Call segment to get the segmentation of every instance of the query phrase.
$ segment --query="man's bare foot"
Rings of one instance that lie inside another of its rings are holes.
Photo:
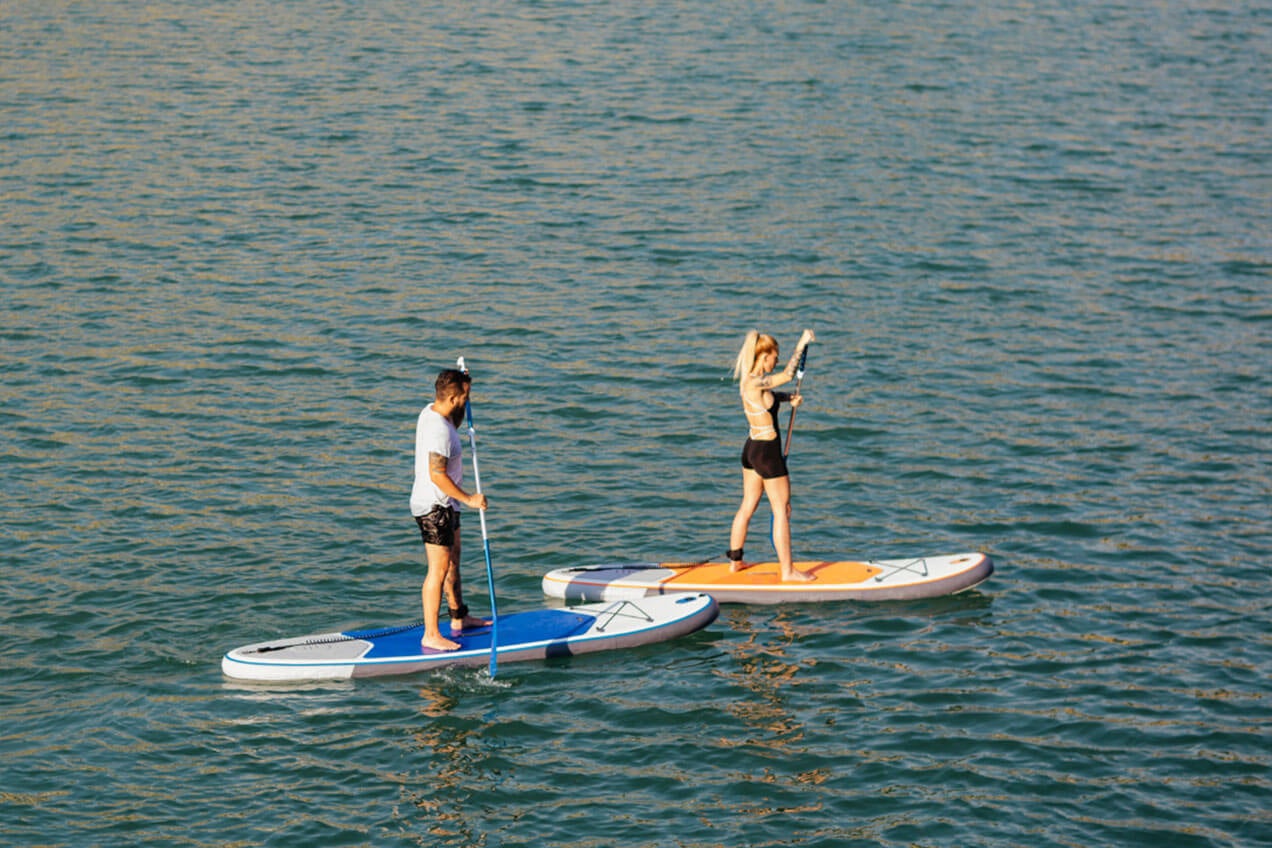
[[[784,573],[781,577],[782,582],[810,582],[816,579],[815,575],[797,570],[793,569],[788,573]]]
[[[449,651],[453,651],[461,648],[460,644],[439,635],[437,638],[425,636],[421,641],[421,648],[426,650]]]
[[[731,573],[736,573],[752,567],[755,564],[738,560],[731,563],[729,569]]]
[[[452,635],[460,635],[466,629],[488,626],[492,623],[487,619],[483,619],[471,616],[466,616],[462,619],[451,619],[451,629]]]

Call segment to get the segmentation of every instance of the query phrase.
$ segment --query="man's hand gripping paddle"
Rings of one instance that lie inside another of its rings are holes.
[[[483,542],[491,611],[491,649],[489,667],[489,674],[492,679],[497,675],[498,619],[492,562],[484,507],[479,512]],[[477,494],[482,493],[471,404],[466,402],[465,413],[471,452],[474,480]],[[469,373],[462,355],[457,361],[457,367],[464,375]]]

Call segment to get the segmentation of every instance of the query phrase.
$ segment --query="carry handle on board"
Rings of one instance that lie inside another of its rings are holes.
[[[491,611],[491,649],[489,667],[489,673],[492,680],[497,674],[498,618],[491,554],[484,507],[479,512],[485,559]],[[473,474],[476,492],[482,494],[475,435],[475,431],[470,401],[466,401],[465,413],[472,457]],[[464,357],[460,356],[457,361],[457,367],[463,374],[469,374]]]

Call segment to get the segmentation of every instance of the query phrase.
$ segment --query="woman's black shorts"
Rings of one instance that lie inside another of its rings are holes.
[[[771,479],[788,476],[788,470],[782,453],[780,439],[760,440],[755,440],[748,438],[743,447],[741,458],[742,468],[753,470],[763,479]]]
[[[460,527],[460,514],[452,507],[448,506],[436,505],[426,514],[422,516],[414,516],[421,533],[424,543],[446,547],[453,547],[455,539],[455,533]]]

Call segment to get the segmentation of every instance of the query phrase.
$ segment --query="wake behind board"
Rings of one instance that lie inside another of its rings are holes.
[[[450,652],[421,649],[422,623],[397,627],[326,633],[252,644],[227,652],[221,661],[224,675],[238,680],[273,681],[343,680],[353,678],[406,674],[449,666],[486,666],[490,660],[491,628],[468,629],[459,637],[450,636],[462,646]],[[666,640],[696,631],[711,623],[718,615],[718,606],[710,596],[699,593],[677,593],[655,598],[621,600],[562,609],[541,609],[498,616],[498,664],[632,647]],[[443,622],[442,631],[448,633],[449,625]]]
[[[813,582],[781,582],[777,562],[760,563],[733,573],[728,563],[643,563],[589,566],[557,569],[547,573],[542,580],[543,592],[550,597],[590,601],[628,599],[681,591],[706,592],[722,603],[749,603],[760,604],[846,600],[893,600],[937,597],[969,589],[988,578],[993,570],[991,557],[975,552],[951,555],[868,561],[796,562],[795,568],[815,575]]]

